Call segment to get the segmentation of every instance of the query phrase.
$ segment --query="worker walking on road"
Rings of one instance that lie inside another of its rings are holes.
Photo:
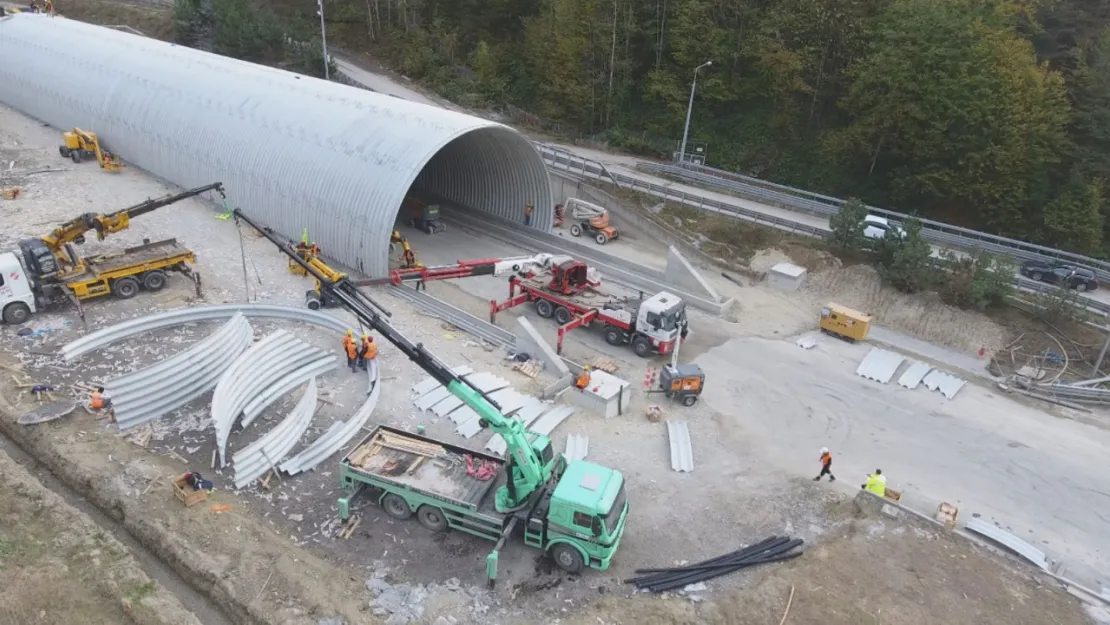
[[[827,448],[822,448],[819,460],[821,464],[821,470],[818,476],[814,478],[814,481],[820,481],[823,476],[828,475],[829,477],[829,481],[835,481],[835,477],[831,472],[832,457],[831,454]]]
[[[861,485],[861,488],[865,489],[880,497],[885,497],[886,485],[886,478],[880,469],[876,469],[875,473],[868,476],[865,484]]]
[[[588,365],[583,367],[583,371],[577,378],[575,385],[579,390],[584,390],[589,386],[591,375],[590,371],[590,367]]]
[[[365,371],[367,368],[367,361],[372,360],[376,357],[377,352],[376,345],[368,334],[364,333],[361,338],[362,340],[358,355],[358,365],[360,369]]]
[[[525,218],[525,225],[530,227],[532,218],[533,210],[533,205],[531,201],[526,203],[524,212]]]
[[[347,356],[347,363],[353,372],[357,372],[359,352],[352,330],[348,330],[343,342],[345,351]]]

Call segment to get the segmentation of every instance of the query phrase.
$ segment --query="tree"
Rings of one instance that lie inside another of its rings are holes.
[[[984,253],[976,255],[958,255],[950,251],[945,251],[942,255],[944,270],[942,279],[939,285],[942,298],[948,303],[962,308],[982,311],[1008,304],[1008,298],[1014,293],[1013,278],[1015,269],[1014,262]]]
[[[1048,241],[1064,249],[1086,254],[1097,254],[1100,250],[1103,237],[1102,193],[1099,185],[1087,181],[1076,172],[1060,190],[1058,195],[1044,207],[1044,224],[1048,234]]]
[[[841,206],[839,210],[829,218],[829,224],[833,234],[832,239],[835,244],[847,251],[861,251],[866,243],[866,238],[864,234],[865,227],[865,219],[868,214],[868,208],[857,198],[851,198]]]
[[[850,70],[854,80],[841,104],[852,121],[829,137],[830,157],[851,164],[850,177],[880,177],[876,185],[887,188],[890,200],[920,207],[946,206],[969,225],[988,226],[1001,233],[1021,236],[1034,229],[1031,182],[1060,160],[1069,112],[1061,76],[1036,62],[1031,44],[1017,36],[1007,15],[995,5],[977,0],[895,0],[876,24],[871,50]]]
[[[922,225],[919,220],[911,218],[902,224],[902,230],[889,229],[879,245],[878,262],[878,270],[884,282],[903,292],[914,293],[929,289],[937,283],[937,268],[932,256],[932,249],[922,235]]]

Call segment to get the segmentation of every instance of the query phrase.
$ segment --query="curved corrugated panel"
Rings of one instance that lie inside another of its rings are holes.
[[[388,273],[388,239],[405,194],[441,199],[523,223],[525,203],[534,203],[533,225],[551,226],[554,211],[550,183],[541,155],[523,135],[506,126],[454,112],[59,17],[21,14],[0,19],[0,101],[57,128],[80,127],[97,132],[108,149],[119,153],[125,161],[187,189],[219,179],[226,184],[230,203],[294,239],[306,227],[328,256],[372,276]]]

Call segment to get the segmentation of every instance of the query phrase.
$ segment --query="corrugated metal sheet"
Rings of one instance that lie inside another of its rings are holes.
[[[798,346],[806,350],[811,349],[817,345],[818,341],[818,335],[814,334],[810,334],[802,337],[797,340],[796,343]]]
[[[1023,557],[1041,569],[1048,570],[1048,562],[1045,553],[1016,536],[980,518],[974,517],[967,521],[966,528],[971,531],[991,539]]]
[[[692,448],[687,422],[677,422],[666,420],[671,456],[671,462],[672,470],[679,472],[692,472],[694,467]]]
[[[464,400],[452,395],[432,406],[431,411],[438,417],[442,417],[462,406]]]
[[[544,403],[540,400],[532,397],[514,416],[517,420],[521,421],[526,429],[530,429],[530,427],[550,405]],[[503,455],[507,449],[507,445],[503,438],[500,434],[494,434],[485,446],[486,450],[499,455]]]
[[[965,380],[951,375],[938,369],[935,369],[922,379],[925,386],[931,390],[938,390],[948,399],[952,399],[962,388],[965,384]]]
[[[441,385],[430,392],[417,399],[415,403],[416,408],[422,411],[426,411],[439,402],[447,398],[451,395],[450,391],[445,387]]]
[[[425,395],[441,385],[438,381],[431,377],[427,377],[420,382],[413,386],[412,391],[417,397]],[[460,376],[465,376],[469,374],[473,371],[471,367],[464,365],[456,366],[451,369],[454,374]]]
[[[485,393],[493,393],[510,385],[509,381],[488,372],[480,372],[466,376],[466,381],[472,386]]]
[[[567,419],[570,415],[574,413],[575,409],[568,406],[558,406],[544,414],[531,424],[528,430],[534,432],[544,435],[548,435],[560,424]]]
[[[872,348],[859,365],[856,372],[860,376],[884,384],[888,383],[904,360],[901,355],[877,348]]]
[[[898,384],[903,387],[913,390],[919,385],[924,377],[932,370],[932,366],[926,363],[913,361],[898,380]]]
[[[125,161],[187,189],[219,179],[227,186],[228,202],[291,238],[299,238],[303,227],[337,261],[376,277],[388,273],[388,240],[403,199],[409,190],[523,223],[525,203],[534,202],[533,223],[550,227],[553,215],[552,189],[543,159],[531,142],[514,129],[479,118],[68,19],[22,14],[0,20],[0,58],[19,60],[0,64],[0,101],[58,128],[82,127],[97,132],[107,148],[120,154]]]
[[[313,376],[309,381],[302,396],[291,412],[278,424],[265,435],[243,449],[232,454],[233,462],[235,488],[241,489],[260,477],[268,470],[277,468],[278,463],[291,451],[310,424],[317,407],[317,389],[316,380]]]
[[[583,460],[587,457],[589,448],[589,440],[587,436],[571,434],[567,438],[564,455],[569,463],[577,460]]]

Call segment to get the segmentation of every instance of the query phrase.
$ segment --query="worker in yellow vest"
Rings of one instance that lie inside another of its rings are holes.
[[[886,478],[880,469],[876,469],[875,473],[868,476],[866,483],[860,487],[880,497],[885,497],[886,485]]]

